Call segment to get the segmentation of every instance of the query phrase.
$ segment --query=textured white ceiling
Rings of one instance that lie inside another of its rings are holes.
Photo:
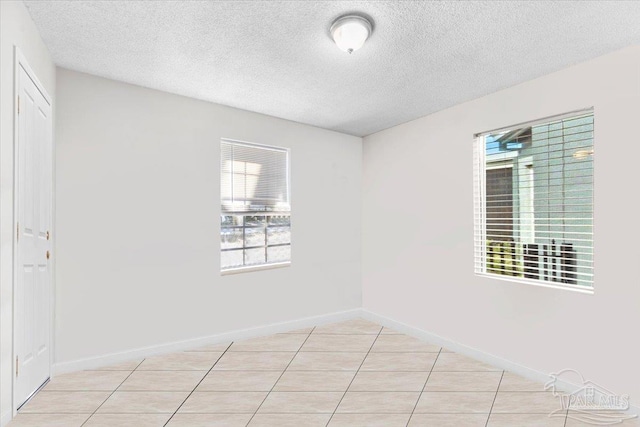
[[[239,1],[210,2],[190,1],[24,1],[58,66],[361,136],[363,136],[630,45],[640,43],[640,1],[619,2],[485,1],[470,2],[366,1]],[[329,37],[329,26],[336,17],[347,12],[363,12],[374,20],[374,33],[362,49],[350,55],[339,50]]]

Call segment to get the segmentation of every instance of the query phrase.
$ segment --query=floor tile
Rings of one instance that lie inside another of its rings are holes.
[[[625,419],[620,425],[623,427],[640,427],[640,416],[636,414],[635,418]]]
[[[371,334],[376,335],[380,333],[382,326],[363,319],[353,319],[347,321],[329,324],[316,327],[311,334]]]
[[[198,414],[176,413],[167,425],[167,427],[245,427],[253,414]]]
[[[91,371],[116,370],[122,370],[131,371],[135,369],[144,359],[133,359],[135,360],[126,361],[118,363],[112,364],[102,367],[91,369]]]
[[[564,427],[564,416],[549,418],[548,414],[560,408],[560,400],[542,389],[543,385],[420,340],[361,319],[352,320],[237,342],[233,344],[214,344],[191,350],[126,362],[99,369],[57,376],[23,408],[9,427],[98,427],[102,426],[169,427],[261,426],[294,427],[332,426],[366,427],[421,426],[543,426]],[[588,426],[585,422],[568,419],[565,427]],[[621,425],[631,427],[640,426],[638,419]]]
[[[273,387],[281,374],[281,371],[232,371],[212,370],[199,385],[195,391],[270,391]]]
[[[485,427],[488,418],[488,414],[418,414],[414,413],[407,427]],[[515,427],[518,425],[516,424],[510,427]]]
[[[345,394],[336,412],[339,413],[362,413],[366,414],[379,413],[403,413],[410,414],[413,410],[420,394],[417,392],[349,392]]]
[[[369,353],[361,368],[361,371],[430,371],[437,357],[437,353]]]
[[[429,375],[429,372],[377,372],[359,371],[349,389],[349,391],[421,391]]]
[[[500,391],[544,391],[544,383],[535,382],[515,374],[505,371],[505,372],[500,384]]]
[[[439,352],[440,347],[426,342],[410,336],[398,334],[392,334],[388,335],[380,335],[377,339],[370,352]]]
[[[303,328],[291,330],[292,331],[283,332],[283,334],[298,334],[309,335],[312,331],[313,333],[313,327],[309,327],[311,328]]]
[[[406,427],[410,414],[334,414],[328,427]]]
[[[90,415],[88,414],[57,414],[53,416],[50,414],[34,414],[20,413],[9,423],[8,427],[80,427],[87,420]]]
[[[136,370],[209,370],[220,357],[223,354],[219,352],[179,352],[146,358]]]
[[[495,396],[495,392],[423,392],[415,409],[415,413],[432,413],[436,414],[457,413],[489,413]]]
[[[266,399],[257,413],[333,413],[344,393],[340,392],[271,392]]]
[[[283,371],[285,369],[296,353],[294,352],[227,352],[224,355],[213,368],[215,370],[276,370]]]
[[[179,413],[254,413],[263,401],[268,392],[194,392],[180,408]]]
[[[307,335],[311,333],[312,332],[314,328],[312,327],[308,327],[310,328],[303,328],[290,331],[283,333],[290,334],[303,334]]]
[[[628,418],[624,420],[623,421],[620,425],[623,427],[640,427],[640,416],[636,414],[634,418]],[[626,414],[627,416],[631,414]]]
[[[435,371],[448,371],[452,372],[459,371],[503,371],[500,369],[483,363],[468,357],[455,353],[440,353],[437,361],[433,369]]]
[[[271,414],[257,413],[247,427],[325,427],[332,414]]]
[[[117,391],[99,408],[98,413],[174,413],[190,393],[187,392],[139,392]]]
[[[208,371],[134,371],[120,387],[118,391],[192,391],[203,378]]]
[[[628,418],[631,414],[622,414],[614,411],[610,412],[605,412],[599,411],[596,413],[577,413],[573,411],[569,411],[567,415],[565,427],[592,427],[595,425],[594,421],[598,421],[602,423],[612,423],[615,421],[622,420],[622,422],[614,425],[624,427],[640,427],[640,417]]]
[[[81,371],[79,372],[57,375],[45,386],[44,390],[49,391],[113,391],[130,375],[130,371]]]
[[[492,411],[492,413],[513,413],[544,414],[548,414],[557,409],[561,408],[561,401],[550,392],[509,392],[499,391],[496,396]]]
[[[94,414],[83,427],[107,427],[124,426],[147,427],[163,427],[172,414]]]
[[[292,352],[298,351],[304,342],[307,336],[299,334],[277,334],[273,335],[235,342],[230,346],[228,351],[294,351]]]
[[[376,335],[347,335],[311,334],[302,347],[300,351],[305,352],[313,351],[334,352],[368,352],[376,338]]]
[[[198,347],[188,350],[186,351],[189,352],[224,352],[230,347],[231,343],[220,343],[218,344],[211,344]]]
[[[434,372],[431,373],[424,389],[426,391],[487,391],[496,392],[503,372]]]
[[[565,416],[553,417],[549,417],[548,414],[501,414],[491,413],[487,426],[490,427],[510,427],[514,426],[523,427],[565,427]]]
[[[341,370],[356,371],[360,366],[367,353],[347,353],[325,352],[300,352],[294,358],[287,370],[327,370],[334,371]]]
[[[274,391],[303,391],[342,392],[346,391],[354,377],[355,372],[351,371],[288,371],[284,373],[275,386]]]
[[[111,392],[97,391],[73,391],[69,392],[63,391],[42,391],[33,397],[32,400],[22,407],[19,413],[92,413],[108,398]]]

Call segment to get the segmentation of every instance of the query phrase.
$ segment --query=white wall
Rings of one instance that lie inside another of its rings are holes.
[[[635,46],[366,137],[363,146],[363,303],[365,309],[542,372],[551,372],[566,368],[577,369],[586,377],[618,393],[628,393],[637,407],[640,399],[640,348],[638,344],[640,325],[640,279],[635,267],[640,259],[640,229],[638,225],[638,167],[640,156],[637,126],[640,116],[640,46]],[[473,243],[472,156],[473,134],[590,106],[595,107],[595,295],[590,295],[476,277],[473,272]]]
[[[12,348],[13,254],[13,177],[14,143],[13,139],[14,129],[14,46],[19,48],[49,95],[55,100],[55,80],[56,72],[54,63],[22,1],[0,1],[0,424],[4,423],[11,415]]]
[[[57,145],[57,238],[56,242],[57,272],[55,358],[57,364],[123,351],[361,307],[361,183],[362,139],[284,120],[113,81],[58,68],[56,137]],[[220,276],[219,237],[220,208],[219,183],[219,142],[222,137],[291,148],[292,214],[292,263],[291,267],[224,276]]]

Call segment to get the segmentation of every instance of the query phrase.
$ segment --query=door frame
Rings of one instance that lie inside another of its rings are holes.
[[[16,417],[18,404],[16,397],[16,355],[17,351],[16,338],[16,327],[17,323],[16,308],[16,296],[18,277],[18,258],[17,235],[19,196],[18,189],[19,173],[18,169],[19,141],[19,118],[18,111],[19,81],[20,69],[22,68],[35,85],[51,108],[51,181],[50,207],[51,245],[53,256],[50,262],[49,278],[51,287],[49,295],[50,313],[49,343],[50,349],[49,368],[50,378],[53,377],[54,342],[55,298],[55,241],[56,237],[55,226],[55,158],[54,107],[51,97],[29,64],[26,58],[19,48],[15,45],[14,50],[14,140],[13,148],[14,152],[13,185],[13,233],[12,246],[13,266],[12,283],[12,357],[11,364],[12,368],[11,383],[12,417]]]

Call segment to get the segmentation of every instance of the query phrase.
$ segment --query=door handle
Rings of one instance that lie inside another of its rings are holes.
[[[48,260],[50,257],[50,253],[47,249],[46,254],[46,259]]]

